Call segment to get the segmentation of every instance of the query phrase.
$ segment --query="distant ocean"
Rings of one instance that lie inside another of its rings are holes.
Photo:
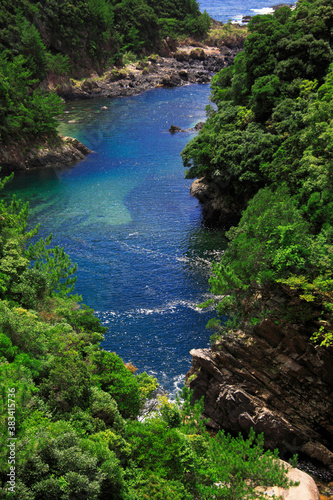
[[[230,18],[232,22],[242,23],[242,16],[253,16],[259,14],[263,14],[272,13],[273,11],[272,7],[283,2],[271,0],[199,0],[200,10],[202,11],[206,10],[212,18],[218,21],[227,22]],[[285,2],[289,5],[297,3],[293,0]]]

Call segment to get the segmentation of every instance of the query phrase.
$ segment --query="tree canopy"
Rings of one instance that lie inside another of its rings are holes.
[[[329,343],[333,340],[331,319],[333,286],[332,237],[333,192],[332,149],[332,97],[333,93],[332,34],[330,29],[333,13],[333,3],[315,0],[301,1],[292,12],[287,6],[276,10],[273,15],[256,16],[252,18],[243,51],[236,57],[234,65],[222,70],[212,80],[212,100],[218,109],[209,108],[209,115],[203,130],[184,148],[182,155],[188,178],[203,177],[219,185],[224,202],[239,206],[239,225],[229,230],[230,243],[221,261],[213,266],[212,289],[218,295],[229,295],[217,305],[219,313],[237,311],[245,326],[254,316],[277,315],[276,321],[301,317],[299,310],[303,308],[309,330],[320,342]],[[263,302],[247,309],[244,304],[254,303],[251,298],[258,289],[279,291],[300,299],[287,315],[283,308],[272,311],[262,310]]]

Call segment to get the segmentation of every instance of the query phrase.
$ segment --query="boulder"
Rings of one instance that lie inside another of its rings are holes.
[[[171,74],[167,75],[162,78],[161,83],[164,87],[175,87],[180,85],[183,83],[182,80],[178,74],[172,72]]]
[[[202,129],[204,127],[205,123],[206,122],[199,122],[195,125],[194,129],[198,131]]]
[[[187,81],[188,79],[188,72],[185,70],[183,69],[178,72],[179,75],[182,79]]]
[[[203,61],[207,58],[206,57],[204,50],[201,48],[197,48],[191,50],[189,55],[191,59],[196,60]]]
[[[275,487],[263,488],[258,488],[258,492],[265,495],[267,499],[272,498],[281,498],[281,500],[320,500],[320,495],[315,482],[308,474],[296,468],[293,468],[285,462],[281,461],[284,466],[289,469],[287,475],[290,480],[299,484],[286,489],[274,486]]]
[[[183,51],[177,51],[174,55],[173,57],[178,61],[181,62],[188,61],[189,59],[189,54]]]
[[[182,131],[183,130],[179,127],[172,124],[168,130],[170,133],[174,134],[174,133]]]

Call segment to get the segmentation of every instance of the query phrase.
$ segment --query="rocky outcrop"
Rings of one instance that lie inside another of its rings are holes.
[[[82,81],[70,81],[57,86],[56,92],[67,100],[86,99],[97,97],[106,97],[131,96],[156,87],[173,87],[185,85],[189,83],[207,83],[211,80],[212,75],[231,63],[242,47],[241,41],[232,48],[225,45],[218,47],[204,46],[200,47],[188,46],[177,47],[173,40],[165,40],[159,56],[149,57],[147,61],[127,65],[125,69],[114,69],[107,72],[101,77],[95,75]]]
[[[0,153],[0,166],[2,175],[14,171],[23,170],[28,170],[53,166],[66,166],[74,164],[84,159],[91,151],[78,140],[70,137],[65,137],[59,136],[58,140],[51,144],[35,145],[11,143],[11,145],[1,148]]]
[[[244,208],[244,201],[239,198],[227,199],[225,193],[228,186],[225,182],[221,181],[204,178],[193,180],[190,190],[191,195],[198,199],[202,207],[202,214],[204,219],[207,224],[213,224],[218,226],[227,228],[238,223],[242,209]]]
[[[182,127],[176,126],[172,124],[168,130],[171,134],[173,134],[177,132],[184,131],[180,128]]]
[[[205,416],[209,418],[209,425],[215,428],[222,428],[230,432],[247,434],[252,426],[257,433],[265,433],[265,446],[272,449],[277,448],[282,452],[303,453],[333,469],[333,425],[332,421],[333,409],[333,353],[331,348],[315,347],[309,343],[307,333],[295,325],[281,326],[270,320],[265,320],[255,327],[251,335],[240,331],[227,334],[210,349],[193,349],[191,353],[193,360],[193,365],[187,376],[187,382],[192,390],[195,400],[204,397]]]
[[[173,124],[169,127],[168,131],[172,134],[179,132],[189,132],[198,131],[202,129],[204,125],[204,122],[198,122],[195,126],[187,129],[180,129],[182,128]]]

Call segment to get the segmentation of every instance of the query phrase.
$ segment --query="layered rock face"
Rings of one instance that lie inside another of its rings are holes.
[[[264,433],[266,446],[271,449],[278,448],[281,452],[304,453],[328,466],[333,470],[333,352],[321,347],[315,347],[309,343],[308,337],[299,327],[291,325],[282,327],[268,319],[256,326],[252,335],[241,332],[229,333],[209,349],[192,349],[193,365],[187,376],[187,382],[192,390],[195,400],[204,397],[204,406],[205,416],[209,418],[209,424],[214,428],[222,428],[229,432],[247,434],[252,426],[257,433]]]

